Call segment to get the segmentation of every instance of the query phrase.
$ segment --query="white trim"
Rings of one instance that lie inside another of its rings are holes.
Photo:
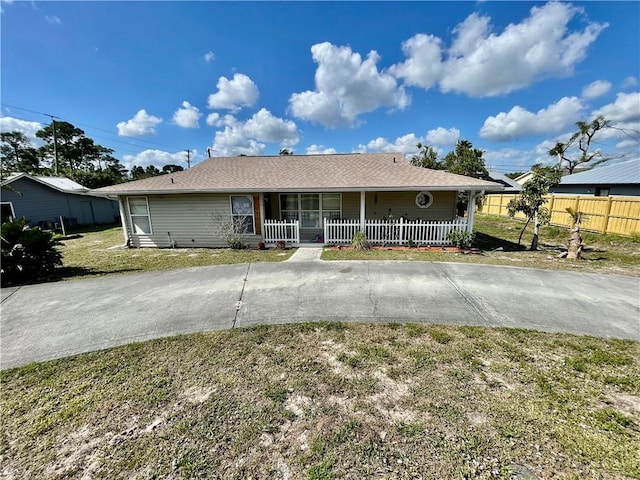
[[[164,195],[192,193],[198,193],[203,194],[207,193],[226,194],[245,194],[252,193],[259,189],[261,191],[265,193],[325,193],[368,192],[404,192],[408,191],[412,192],[421,191],[427,189],[432,192],[437,191],[464,191],[482,189],[493,192],[501,192],[505,190],[504,186],[499,183],[494,186],[490,185],[466,185],[444,186],[425,185],[405,186],[390,186],[356,187],[343,187],[293,188],[278,187],[270,188],[263,188],[258,186],[247,188],[220,188],[186,189],[167,189],[133,190],[121,191],[123,190],[105,191],[95,190],[90,193],[96,196],[131,195],[144,195],[153,194]],[[101,187],[105,189],[111,187]]]
[[[252,227],[253,231],[245,233],[248,235],[256,235],[255,220],[255,210],[253,194],[242,194],[238,195],[229,195],[230,207],[230,212],[232,221],[234,217],[247,217],[250,215],[233,214],[233,204],[232,197],[242,197],[249,198],[251,202],[251,211]]]
[[[261,192],[259,195],[259,209],[260,215],[261,233],[264,237],[265,221],[264,199],[264,194]]]
[[[293,212],[293,210],[282,209],[282,195],[297,195],[297,209],[298,221],[302,224],[302,212],[318,212],[320,224],[318,227],[298,227],[302,230],[319,230],[323,228],[323,218],[324,220],[323,212],[325,211],[323,208],[323,194],[333,195],[338,194],[339,196],[339,214],[341,218],[343,205],[341,192],[287,192],[283,193],[280,193],[278,197],[278,207],[281,220],[283,211]],[[319,206],[318,210],[302,210],[302,195],[307,195],[312,194],[318,195]],[[330,209],[326,209],[326,211],[331,211],[335,212],[337,210]]]
[[[131,196],[127,198],[127,205],[132,234],[137,235],[153,235],[153,229],[150,212],[149,204],[147,196]],[[144,198],[146,204],[147,212],[146,217],[148,218],[149,226],[149,232],[137,233],[135,230],[135,226],[133,221],[133,217],[143,217],[143,214],[132,214],[131,209],[130,200],[133,199],[139,199]]]
[[[0,202],[0,205],[4,205],[7,204],[10,206],[11,212],[11,216],[14,220],[16,218],[15,213],[14,207],[12,202],[2,201],[4,202]]]
[[[425,209],[429,208],[433,203],[433,195],[428,191],[421,191],[416,194],[415,203],[418,208]],[[427,202],[424,201],[424,197],[427,197]]]
[[[364,232],[366,227],[366,195],[365,191],[361,191],[360,194],[360,228],[362,232]]]
[[[118,197],[119,211],[123,232],[125,244],[129,244],[129,228],[126,221],[127,210],[126,209],[125,203],[123,200],[124,197]],[[128,206],[128,201],[127,204]]]

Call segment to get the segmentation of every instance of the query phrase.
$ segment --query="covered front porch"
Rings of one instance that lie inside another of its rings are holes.
[[[296,246],[303,244],[336,245],[350,244],[356,231],[363,231],[369,243],[375,245],[424,245],[443,246],[452,244],[449,234],[454,230],[469,232],[473,229],[473,208],[469,210],[466,216],[458,216],[456,205],[458,190],[442,191],[383,191],[292,193],[273,193],[260,195],[261,225],[263,240],[266,245],[282,244]],[[470,205],[482,191],[467,191]]]

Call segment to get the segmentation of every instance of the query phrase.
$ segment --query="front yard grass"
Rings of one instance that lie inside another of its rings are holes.
[[[63,267],[56,270],[56,278],[65,279],[116,273],[154,271],[224,264],[283,261],[291,256],[293,250],[262,250],[250,249],[244,250],[195,248],[181,249],[130,249],[122,246],[124,241],[121,227],[95,227],[75,234],[69,234],[67,238],[61,240],[60,250],[63,255]]]
[[[582,232],[584,247],[583,260],[575,261],[558,258],[569,236],[566,228],[547,226],[541,228],[539,251],[528,251],[532,235],[532,227],[528,227],[522,241],[522,245],[518,246],[517,241],[524,222],[509,218],[478,214],[475,218],[474,227],[476,238],[474,245],[482,250],[481,255],[445,252],[433,252],[413,250],[380,250],[360,251],[325,249],[322,255],[322,260],[386,260],[443,261],[517,266],[524,267],[640,276],[640,238]]]
[[[3,479],[131,478],[292,479],[526,478],[605,479],[640,478],[640,345],[636,342],[511,329],[411,324],[367,325],[330,323],[259,327],[161,339],[0,372],[2,383],[0,453]]]

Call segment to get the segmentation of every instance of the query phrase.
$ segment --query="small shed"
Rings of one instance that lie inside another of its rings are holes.
[[[34,176],[24,173],[20,173],[10,176],[2,181],[1,207],[3,220],[8,217],[19,218],[24,217],[33,225],[49,225],[59,223],[61,215],[69,226],[79,225],[109,224],[119,221],[119,210],[118,203],[110,199],[91,195],[89,189],[65,177]]]

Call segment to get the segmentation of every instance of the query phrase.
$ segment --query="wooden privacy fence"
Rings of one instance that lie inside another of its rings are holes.
[[[547,207],[551,212],[551,225],[571,227],[571,219],[565,208],[570,207],[581,212],[585,215],[581,225],[582,229],[602,233],[613,233],[623,235],[630,235],[636,232],[640,233],[640,197],[620,196],[597,197],[593,196],[569,195],[547,195]],[[482,208],[482,213],[504,216],[508,216],[507,206],[510,200],[518,198],[518,194],[491,194],[485,196]],[[524,214],[518,213],[515,218],[525,219]]]
[[[264,220],[264,243],[276,243],[283,240],[285,243],[298,244],[300,243],[299,225],[299,220],[284,221],[274,220]]]
[[[453,230],[466,231],[468,224],[466,218],[457,218],[451,221],[437,221],[407,220],[400,218],[396,220],[365,220],[365,234],[368,242],[372,244],[385,245],[406,245],[410,241],[418,245],[450,245],[453,243],[448,238],[448,234]],[[324,244],[350,244],[355,233],[361,229],[360,220],[332,220],[324,218]]]

